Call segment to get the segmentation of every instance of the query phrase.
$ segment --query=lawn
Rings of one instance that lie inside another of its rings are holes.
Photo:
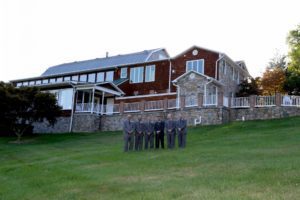
[[[15,138],[0,138],[0,199],[28,199],[32,200],[65,199],[196,199],[300,199],[300,117],[277,120],[242,122],[237,122],[225,125],[190,128],[188,133],[187,148],[183,150],[177,148],[173,150],[158,150],[126,153],[122,153],[122,132],[89,133],[50,135],[41,135],[25,138],[25,143],[21,145],[10,143]]]

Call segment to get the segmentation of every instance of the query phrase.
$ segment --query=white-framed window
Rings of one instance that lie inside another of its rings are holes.
[[[30,86],[35,85],[35,81],[30,81],[29,84]]]
[[[73,75],[72,77],[72,81],[78,81],[78,75]]]
[[[101,72],[97,73],[97,82],[103,82],[104,80],[104,72]]]
[[[71,79],[71,77],[69,76],[68,76],[64,77],[64,79],[65,83],[66,81],[70,81]]]
[[[106,74],[105,81],[109,81],[109,82],[113,81],[114,71],[107,71]]]
[[[39,85],[41,84],[41,80],[36,80],[36,83],[34,84]]]
[[[232,80],[235,80],[235,69],[232,67],[231,66],[232,72]]]
[[[186,61],[186,70],[187,72],[193,70],[199,73],[204,74],[204,59],[200,59],[198,60],[194,60]]]
[[[96,74],[94,73],[90,74],[88,74],[88,82],[93,83],[95,82]]]
[[[48,79],[43,79],[42,82],[42,84],[46,84],[50,82],[49,81]]]
[[[143,82],[144,74],[144,67],[133,67],[135,68],[131,68],[130,71],[130,82],[133,83],[141,83]]]
[[[63,80],[63,78],[62,77],[58,77],[56,81],[57,82],[62,82]]]
[[[85,74],[81,74],[83,75],[80,75],[79,81],[82,82],[87,82],[87,75]]]
[[[126,67],[122,68],[121,67],[120,78],[127,78],[127,67],[125,68]]]
[[[18,82],[16,85],[17,87],[21,87],[22,86],[22,82]]]
[[[147,66],[146,66],[145,81],[146,82],[150,82],[155,81],[155,65],[149,65]]]
[[[23,86],[28,86],[28,82],[23,82]]]
[[[56,79],[55,81],[55,78],[51,78],[49,82],[50,83],[55,83]]]

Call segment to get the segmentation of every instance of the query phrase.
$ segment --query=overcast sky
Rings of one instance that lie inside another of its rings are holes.
[[[168,0],[151,0],[147,1],[139,0],[81,0],[0,0],[0,80],[7,81],[15,79],[38,76],[45,71],[47,67],[63,63],[103,57],[106,51],[111,55],[122,54],[149,49],[164,47],[172,57],[192,46],[196,45],[223,52],[235,60],[245,60],[251,75],[256,76],[261,74],[269,60],[277,51],[281,53],[287,53],[286,38],[289,30],[294,29],[300,22],[300,0],[294,0],[209,0],[205,1],[197,0],[172,1]]]

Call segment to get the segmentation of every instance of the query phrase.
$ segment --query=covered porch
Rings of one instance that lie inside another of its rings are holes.
[[[75,104],[75,112],[78,113],[84,113],[99,114],[99,115],[119,113],[119,104],[114,104],[115,95],[116,96],[120,96],[124,94],[118,87],[111,83],[108,83],[104,84],[82,85],[76,87]]]

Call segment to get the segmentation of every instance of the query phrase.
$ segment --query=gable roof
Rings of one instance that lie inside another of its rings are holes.
[[[197,75],[201,76],[205,78],[209,81],[211,81],[216,84],[220,86],[224,86],[225,85],[214,78],[208,76],[197,72],[193,70],[190,71],[188,71],[178,77],[171,82],[175,84],[179,81],[179,80],[192,73],[196,74]]]
[[[175,59],[179,57],[192,50],[193,49],[197,48],[200,49],[207,51],[208,51],[218,54],[222,54],[222,53],[217,51],[202,47],[195,45],[192,46],[184,51],[173,57],[173,59]]]
[[[81,61],[62,64],[50,67],[41,75],[43,76],[47,76],[63,74],[75,72],[79,72],[100,69],[104,69],[116,67],[125,65],[142,63],[160,60],[167,59],[169,58],[169,55],[165,49],[159,48],[160,49],[146,50],[142,51],[128,54],[112,56],[102,58],[98,58],[90,60]]]

